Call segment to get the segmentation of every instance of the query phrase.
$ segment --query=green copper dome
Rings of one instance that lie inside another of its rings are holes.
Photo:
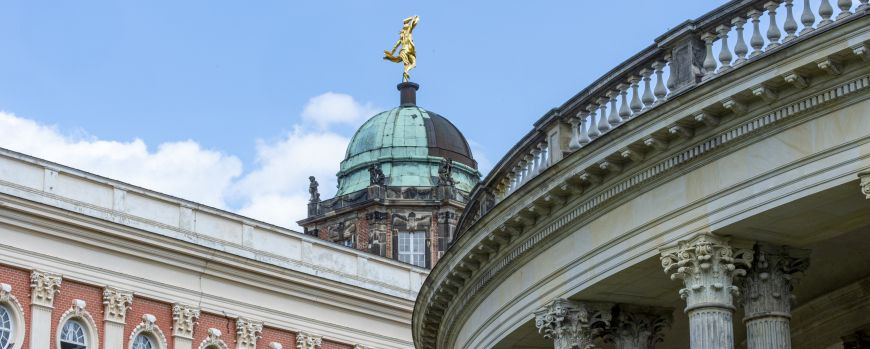
[[[438,185],[438,170],[446,159],[452,159],[454,164],[452,175],[458,189],[469,193],[479,179],[480,175],[466,140],[456,127],[445,118],[437,114],[412,105],[407,105],[377,114],[365,122],[354,135],[347,149],[345,160],[341,163],[338,175],[339,186],[337,195],[343,195],[365,189],[370,185],[370,175],[367,167],[378,163],[386,178],[386,185],[391,186],[416,187],[434,187]]]

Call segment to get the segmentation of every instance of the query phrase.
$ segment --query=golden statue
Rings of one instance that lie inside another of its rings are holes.
[[[409,17],[403,20],[403,26],[399,33],[400,35],[399,39],[394,46],[391,51],[384,51],[385,56],[382,58],[396,63],[402,62],[404,66],[403,81],[406,82],[410,80],[409,71],[416,66],[416,52],[412,36],[412,32],[416,26],[419,20],[419,16],[415,16]],[[401,48],[397,56],[394,56],[395,52],[401,44]]]

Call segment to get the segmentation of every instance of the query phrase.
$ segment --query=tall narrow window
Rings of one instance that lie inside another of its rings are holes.
[[[425,232],[421,231],[417,231],[415,232],[399,232],[398,241],[398,259],[403,262],[415,265],[421,267],[426,267],[425,262]]]
[[[155,347],[151,339],[145,335],[143,334],[139,334],[135,337],[132,348],[135,349],[154,349]]]
[[[6,349],[11,348],[13,340],[12,341],[13,326],[11,316],[11,312],[7,310],[4,306],[0,306],[0,349]]]
[[[60,341],[60,349],[86,349],[87,345],[85,331],[82,325],[77,320],[69,320],[62,326]]]

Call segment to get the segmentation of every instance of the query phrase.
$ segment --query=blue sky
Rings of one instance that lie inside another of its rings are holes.
[[[240,211],[257,199],[237,186],[286,150],[312,134],[338,137],[321,144],[339,146],[368,115],[317,123],[317,117],[331,118],[330,113],[367,113],[396,106],[402,66],[381,61],[381,51],[393,45],[403,18],[415,14],[422,17],[415,33],[419,67],[411,72],[412,80],[421,84],[417,104],[448,117],[473,141],[484,166],[495,162],[530,128],[533,121],[642,48],[667,29],[715,8],[724,1],[694,0],[641,1],[267,1],[79,1],[53,2],[21,0],[0,2],[0,110],[58,137],[59,147],[82,142],[130,145],[140,141],[139,157],[159,154],[162,146],[189,144],[232,167],[225,197],[204,200],[212,205]],[[303,176],[306,164],[295,160],[262,175],[264,181],[297,181],[301,190],[308,189]],[[0,139],[0,145],[62,162],[65,158],[22,141],[14,144]],[[110,149],[102,156],[67,164],[99,172],[112,154]],[[350,109],[330,109],[333,99],[323,99],[319,110],[314,99],[328,93],[342,97]],[[181,189],[140,178],[136,184],[156,186],[158,190]],[[280,168],[296,166],[298,175],[281,176]],[[323,177],[335,172],[325,164],[315,171]],[[201,201],[199,195],[181,192],[175,194]],[[109,170],[104,175],[124,177],[124,172]],[[289,183],[280,190],[291,191]]]

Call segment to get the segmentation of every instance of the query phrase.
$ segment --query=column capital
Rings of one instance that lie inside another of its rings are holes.
[[[263,329],[263,323],[255,321],[248,320],[244,318],[238,318],[236,322],[238,349],[255,349],[257,340],[259,339]]]
[[[58,294],[62,279],[61,275],[37,270],[31,271],[30,284],[32,296],[31,299],[31,304],[41,306],[48,308],[52,308],[54,297],[57,292]]]
[[[870,171],[866,171],[868,172],[863,172],[858,174],[858,176],[860,180],[860,186],[861,192],[865,195],[866,199],[870,199]]]
[[[663,341],[664,332],[668,330],[673,320],[673,309],[657,307],[620,304],[615,307],[615,314],[612,325],[605,338],[606,341],[614,343],[617,349],[652,349],[656,343]]]
[[[103,289],[103,294],[104,314],[105,312],[104,320],[121,324],[125,323],[126,312],[132,304],[133,296],[132,292],[118,289],[111,287],[107,287]]]
[[[732,295],[739,295],[739,290],[732,282],[733,278],[745,275],[753,259],[753,251],[749,248],[733,248],[728,238],[715,236],[706,232],[687,240],[679,241],[676,246],[661,249],[661,263],[665,273],[669,274],[672,280],[680,279],[684,281],[685,288],[679,291],[680,297],[686,300],[687,306],[686,311],[702,307],[719,307],[733,310]]]
[[[296,349],[317,349],[321,347],[322,341],[322,337],[313,335],[303,332],[299,332],[296,337]]]
[[[174,304],[172,310],[173,316],[172,336],[185,338],[189,339],[193,339],[193,335],[194,327],[200,316],[200,310],[193,306],[178,303]],[[220,331],[217,332],[217,338],[221,335]],[[209,335],[211,335],[211,329],[209,329]]]
[[[535,324],[539,331],[545,338],[553,340],[555,349],[578,348],[582,349],[593,348],[595,339],[602,337],[610,324],[613,304],[571,301],[563,298],[559,298],[552,301],[539,310],[535,312]]]
[[[798,279],[809,266],[809,257],[810,251],[766,244],[756,244],[754,260],[746,277],[741,280],[740,284],[744,292],[740,300],[744,307],[745,315],[744,321],[750,321],[755,318],[774,316],[789,318],[793,299],[792,291]]]

